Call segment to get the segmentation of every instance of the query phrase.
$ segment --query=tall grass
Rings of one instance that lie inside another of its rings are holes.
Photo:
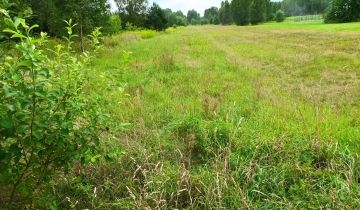
[[[234,209],[359,209],[360,182],[359,141],[360,131],[358,98],[359,88],[357,46],[353,44],[357,37],[357,33],[337,33],[310,27],[300,32],[286,26],[275,31],[265,25],[253,27],[222,27],[212,26],[183,28],[174,33],[162,33],[152,39],[139,39],[128,41],[127,35],[110,38],[126,44],[114,45],[112,40],[94,62],[94,68],[87,73],[94,82],[91,90],[107,97],[101,100],[104,109],[108,110],[114,120],[128,123],[115,126],[117,130],[110,130],[114,137],[102,143],[108,154],[107,161],[102,160],[85,167],[76,167],[70,176],[60,176],[49,191],[60,208],[67,209]]]

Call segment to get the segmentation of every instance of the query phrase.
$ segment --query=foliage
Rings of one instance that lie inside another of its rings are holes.
[[[159,31],[165,30],[167,28],[168,24],[165,12],[155,3],[153,3],[152,7],[150,7],[148,12],[147,13],[146,18],[145,25],[147,28]]]
[[[123,28],[127,31],[137,31],[143,29],[140,27],[136,26],[129,22],[128,21],[125,25],[125,28]]]
[[[200,22],[200,15],[197,11],[193,9],[194,10],[189,10],[187,14],[187,19],[190,24],[195,25],[199,24]]]
[[[201,19],[192,19],[190,23],[192,25],[200,25],[201,23]]]
[[[210,22],[208,23],[217,25],[220,23],[219,16],[219,11],[217,7],[212,7],[210,8],[205,10],[204,14],[204,18],[205,18]]]
[[[62,28],[65,27],[64,22],[61,20],[68,19],[72,19],[80,25],[75,30],[82,38],[83,36],[81,35],[90,33],[93,29],[97,27],[104,26],[108,23],[109,19],[109,14],[110,6],[106,0],[36,0],[18,0],[24,5],[28,5],[32,9],[34,14],[29,20],[29,24],[39,24],[39,29],[38,27],[37,32],[43,31],[47,32],[50,36],[60,36],[64,35]]]
[[[188,24],[187,19],[187,18],[182,12],[182,11],[173,12],[169,9],[166,9],[165,12],[168,24],[169,27],[178,26],[186,26]]]
[[[137,27],[142,27],[144,24],[146,11],[148,3],[148,1],[146,0],[115,0],[116,6],[117,4],[119,14],[121,18],[124,29],[126,25],[127,24],[129,23]]]
[[[252,25],[255,25],[265,21],[266,15],[266,0],[253,0],[250,10],[250,21]]]
[[[330,7],[325,17],[325,22],[328,23],[338,23],[351,22],[360,21],[360,2],[357,0],[333,0]]]
[[[232,0],[231,5],[232,16],[234,21],[237,25],[248,25],[250,22],[250,11],[252,0]]]
[[[219,10],[219,19],[222,25],[228,25],[232,23],[232,15],[231,6],[228,0],[225,0],[225,1],[221,3],[221,6]]]
[[[96,101],[85,96],[86,75],[85,68],[86,57],[78,58],[70,53],[74,36],[73,32],[74,26],[71,20],[67,22],[67,48],[58,44],[53,52],[55,57],[51,60],[42,49],[47,42],[46,33],[42,33],[40,38],[31,37],[31,31],[39,25],[28,26],[23,18],[16,17],[12,19],[6,12],[2,11],[5,15],[5,21],[9,28],[4,30],[16,43],[13,49],[7,52],[5,60],[1,61],[0,70],[0,132],[1,136],[0,149],[0,181],[4,199],[9,198],[9,209],[16,202],[28,202],[25,198],[31,198],[42,191],[44,184],[50,181],[52,177],[62,170],[66,172],[70,170],[75,162],[80,161],[84,163],[94,161],[98,158],[96,154],[99,149],[99,142],[102,123],[105,118],[100,112],[100,108],[96,106]],[[93,42],[97,44],[100,33],[97,29],[92,35]]]
[[[210,23],[209,19],[205,18],[201,18],[200,23],[201,21],[201,25],[206,25],[210,24]]]
[[[111,14],[113,15],[110,15],[108,23],[104,26],[104,29],[105,33],[111,35],[119,33],[121,30],[121,20],[119,16],[120,15],[115,14]]]
[[[149,39],[155,37],[157,34],[157,32],[153,30],[141,30],[137,32],[140,36],[141,38],[145,39]]]
[[[7,25],[4,18],[3,17],[5,13],[9,15],[16,16],[20,18],[29,18],[32,14],[32,9],[25,6],[19,4],[19,0],[11,0],[13,1],[5,0],[0,0],[0,10],[1,8],[2,12],[0,12],[0,45],[2,41],[6,41],[10,38],[9,34],[2,31],[7,27]],[[5,47],[4,45],[1,47]],[[0,48],[0,52],[1,54],[1,50]]]
[[[278,10],[275,15],[275,21],[278,22],[283,22],[285,19],[285,14],[282,10]]]

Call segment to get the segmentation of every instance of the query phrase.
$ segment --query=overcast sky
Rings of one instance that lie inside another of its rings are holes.
[[[150,5],[154,2],[158,3],[162,8],[169,8],[173,10],[174,11],[181,10],[186,15],[188,10],[194,9],[198,11],[199,13],[203,15],[204,10],[211,7],[211,6],[215,6],[219,7],[221,3],[222,0],[148,0]],[[116,8],[115,4],[114,4],[113,0],[109,1],[112,2],[113,8],[114,11]]]

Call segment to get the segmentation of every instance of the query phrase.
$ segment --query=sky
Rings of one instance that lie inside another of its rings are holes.
[[[203,14],[205,9],[209,8],[212,6],[220,7],[221,1],[223,0],[148,0],[150,5],[154,2],[155,2],[160,5],[161,8],[169,8],[173,10],[174,11],[181,10],[186,15],[189,10],[194,9],[200,13],[202,16]],[[112,11],[116,10],[116,7],[113,1],[114,0],[110,0],[110,1],[112,5]]]

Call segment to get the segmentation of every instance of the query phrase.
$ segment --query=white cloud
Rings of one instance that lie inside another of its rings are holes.
[[[173,10],[174,11],[181,10],[186,15],[189,10],[194,9],[200,13],[201,14],[203,14],[205,9],[209,8],[213,6],[219,7],[221,3],[222,0],[149,0],[149,2],[150,6],[153,2],[155,2],[161,6],[159,7],[165,8],[169,8]],[[116,10],[116,7],[113,1],[114,0],[110,0],[111,4],[112,4],[113,10]]]

